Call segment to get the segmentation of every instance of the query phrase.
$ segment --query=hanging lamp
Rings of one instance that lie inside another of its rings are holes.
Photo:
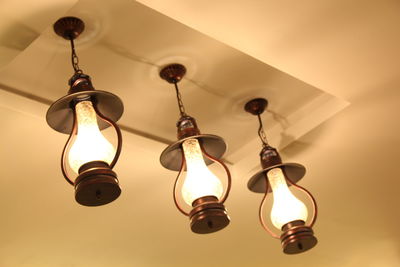
[[[283,163],[277,150],[269,145],[264,131],[261,116],[268,104],[267,100],[262,98],[257,98],[246,103],[245,107],[245,111],[257,116],[259,123],[259,127],[258,134],[262,142],[263,147],[260,153],[262,170],[249,179],[248,186],[249,190],[258,193],[264,193],[264,197],[259,208],[259,219],[264,229],[274,237],[280,239],[283,248],[283,252],[287,254],[295,254],[304,252],[312,248],[317,244],[317,240],[314,236],[312,228],[316,220],[317,212],[317,206],[314,197],[304,188],[296,184],[305,174],[305,167],[296,163]],[[270,218],[273,226],[280,230],[280,235],[271,230],[267,225],[264,219],[263,213],[266,200],[269,192],[272,192],[273,198],[273,203]],[[289,187],[293,190],[298,190],[307,195],[312,204],[313,210],[313,214],[310,220],[307,220],[308,216],[308,210],[304,203],[297,198],[291,191]],[[310,221],[307,225],[305,221]]]
[[[191,230],[196,233],[203,234],[215,232],[224,228],[229,224],[230,220],[224,207],[224,203],[229,194],[231,186],[231,176],[228,168],[220,159],[226,150],[226,144],[222,138],[215,135],[201,134],[194,118],[186,114],[177,83],[185,76],[186,68],[180,64],[171,64],[162,68],[160,72],[160,77],[175,86],[177,100],[180,113],[180,118],[177,123],[177,135],[178,141],[168,146],[161,154],[160,159],[162,166],[170,170],[179,171],[174,184],[173,193],[174,203],[180,212],[189,217]],[[225,191],[222,182],[206,166],[214,162],[222,166],[227,176],[227,186]],[[178,190],[178,186],[181,182],[184,172],[187,174],[180,189],[182,198],[187,205],[186,209],[179,203]],[[192,208],[190,212],[186,211],[188,207]]]
[[[62,172],[67,182],[75,187],[75,198],[78,203],[87,206],[97,206],[106,204],[118,198],[121,192],[116,173],[112,169],[115,165],[121,152],[122,138],[120,129],[115,122],[120,118],[123,112],[123,104],[119,97],[109,92],[95,90],[88,75],[84,74],[78,65],[79,61],[75,51],[74,40],[84,31],[84,22],[77,17],[63,17],[54,24],[54,30],[56,34],[70,41],[72,53],[71,57],[74,73],[69,82],[70,88],[67,95],[54,102],[47,111],[46,120],[50,127],[59,132],[70,135],[62,151],[61,164]],[[106,139],[100,131],[110,126],[114,127],[117,137],[116,148]],[[71,174],[71,169],[75,174]]]

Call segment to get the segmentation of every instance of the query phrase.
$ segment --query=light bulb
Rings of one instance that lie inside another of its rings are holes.
[[[208,168],[205,163],[203,158],[201,149],[198,140],[194,138],[186,140],[182,144],[187,167],[187,171],[186,178],[182,187],[182,193],[184,201],[188,204],[192,206],[193,201],[201,197],[208,196],[214,196],[219,199],[222,195],[223,191],[223,187],[221,182]]]
[[[288,187],[283,173],[281,168],[276,168],[269,170],[267,174],[269,182],[272,188],[273,196],[273,204],[271,214],[271,220],[274,226],[280,230],[281,230],[283,225],[296,220],[301,220],[305,222],[307,218],[308,214],[306,206],[298,199],[291,193]]]
[[[99,129],[97,122],[96,114],[91,101],[82,101],[77,103],[75,107],[77,122],[77,136],[69,152],[68,160],[70,166],[74,172],[78,173],[79,168],[84,164],[93,161],[102,161],[111,164],[115,154],[115,149],[111,143],[103,136]]]

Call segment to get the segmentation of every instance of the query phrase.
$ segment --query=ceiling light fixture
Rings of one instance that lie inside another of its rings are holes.
[[[257,98],[246,103],[245,108],[246,111],[258,117],[259,125],[258,134],[262,142],[263,147],[260,153],[262,169],[249,180],[248,185],[249,190],[258,193],[265,193],[265,194],[259,209],[259,219],[264,229],[276,238],[280,238],[284,253],[289,254],[297,254],[309,250],[317,244],[317,240],[314,236],[312,228],[316,220],[317,214],[317,207],[314,197],[304,188],[296,184],[305,174],[305,167],[296,163],[283,163],[277,150],[269,145],[264,131],[262,121],[260,116],[264,111],[268,104],[267,100],[262,98]],[[270,230],[264,219],[263,212],[264,206],[269,192],[273,192],[273,203],[270,218],[272,225],[283,232],[279,235]],[[308,217],[308,210],[304,203],[301,201],[290,191],[288,186],[301,192],[308,196],[311,201],[313,208],[313,215],[307,226],[306,223]]]
[[[111,170],[116,163],[121,152],[122,140],[121,131],[115,122],[120,118],[123,112],[123,104],[119,97],[109,92],[95,90],[88,75],[84,74],[78,65],[79,61],[75,51],[74,40],[85,30],[83,21],[75,17],[65,17],[58,20],[54,25],[54,30],[56,34],[70,41],[72,52],[72,65],[75,73],[69,81],[70,88],[67,95],[54,102],[47,111],[46,120],[50,127],[61,133],[70,134],[62,152],[61,165],[62,172],[67,182],[75,187],[75,198],[78,203],[87,206],[97,206],[106,204],[118,198],[121,192],[116,173]],[[110,126],[115,129],[117,138],[116,148],[106,139],[100,131]],[[69,168],[79,176],[74,178],[69,174]]]
[[[160,77],[175,86],[177,100],[180,112],[180,118],[177,123],[177,136],[179,140],[167,147],[162,153],[160,157],[160,162],[165,168],[179,172],[174,184],[173,193],[174,202],[179,211],[190,218],[190,222],[191,230],[196,233],[203,234],[215,232],[224,228],[228,225],[230,221],[223,203],[224,203],[229,194],[231,186],[231,176],[227,167],[220,159],[226,150],[226,145],[223,139],[218,136],[206,134],[201,134],[194,118],[186,114],[177,83],[185,76],[186,68],[180,64],[171,64],[162,68],[160,72]],[[223,168],[227,176],[227,187],[225,191],[221,182],[206,166],[214,162],[220,164]],[[179,204],[178,195],[178,185],[185,170],[186,174],[181,190],[182,198],[192,209],[189,213]]]

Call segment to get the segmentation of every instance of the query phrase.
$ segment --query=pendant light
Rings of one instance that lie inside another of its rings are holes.
[[[230,220],[224,207],[224,203],[228,196],[231,186],[231,178],[230,173],[227,167],[220,159],[226,150],[226,145],[223,139],[218,136],[206,134],[201,134],[194,118],[186,114],[177,83],[185,76],[186,68],[180,64],[170,64],[161,69],[160,73],[160,77],[169,83],[174,84],[180,113],[180,118],[177,123],[177,133],[178,141],[168,146],[162,153],[160,157],[160,162],[165,168],[179,172],[174,184],[173,193],[173,197],[175,204],[179,211],[190,218],[190,226],[192,231],[196,233],[203,234],[215,232],[224,228],[229,224]],[[225,191],[219,178],[206,166],[214,162],[220,164],[223,168],[227,176],[227,187]],[[181,196],[191,210],[189,213],[179,202],[178,190],[180,190]],[[182,186],[178,189],[183,173],[187,173]]]
[[[85,30],[83,21],[75,17],[65,17],[58,20],[54,25],[54,30],[56,34],[70,41],[72,52],[71,56],[74,73],[69,82],[70,88],[67,95],[54,102],[47,111],[46,120],[50,127],[59,132],[70,135],[62,153],[61,162],[62,172],[67,182],[75,187],[75,198],[78,203],[87,206],[97,206],[106,204],[118,198],[121,192],[116,174],[112,169],[116,163],[121,152],[122,138],[120,129],[115,122],[120,118],[123,112],[123,102],[115,95],[108,92],[95,90],[88,75],[84,74],[78,65],[79,61],[75,51],[74,40]],[[110,126],[114,127],[117,137],[116,148],[106,139],[100,131]],[[73,176],[70,170],[76,174]]]
[[[296,184],[305,174],[305,167],[296,163],[283,163],[277,150],[268,144],[260,116],[268,105],[267,99],[257,98],[246,103],[245,108],[246,111],[258,117],[259,125],[258,133],[263,145],[263,147],[260,153],[262,169],[249,180],[248,185],[249,190],[258,193],[264,193],[264,197],[259,209],[259,219],[264,229],[276,238],[280,238],[284,253],[289,254],[297,254],[309,250],[317,244],[317,240],[314,236],[312,228],[315,222],[317,213],[317,207],[314,197],[304,188]],[[263,212],[264,207],[267,197],[272,192],[273,197],[273,203],[270,218],[272,225],[280,231],[280,235],[275,233],[268,227],[264,219]],[[307,208],[304,203],[297,198],[291,191],[289,187],[293,190],[298,190],[308,196],[311,201],[313,209],[313,214],[311,219],[307,220],[309,213]],[[310,222],[307,226],[306,221]]]

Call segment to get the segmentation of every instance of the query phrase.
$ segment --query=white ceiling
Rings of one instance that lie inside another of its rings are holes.
[[[152,136],[157,140],[176,140],[175,122],[178,117],[178,110],[173,86],[160,79],[158,73],[161,65],[178,62],[185,64],[188,70],[187,78],[180,83],[184,102],[188,113],[196,117],[203,133],[211,133],[223,136],[229,145],[229,151],[225,157],[232,163],[236,163],[251,152],[248,148],[242,149],[254,139],[253,149],[259,149],[259,143],[254,132],[247,130],[251,127],[256,130],[256,119],[242,110],[246,101],[255,97],[267,97],[271,104],[269,109],[280,116],[286,118],[285,133],[293,137],[302,135],[346,106],[347,102],[341,100],[261,62],[243,53],[204,35],[145,6],[128,0],[98,2],[95,8],[91,8],[92,1],[81,1],[72,7],[67,13],[84,19],[88,28],[77,41],[78,51],[82,69],[92,76],[94,85],[99,89],[110,91],[120,96],[125,103],[125,111],[120,123],[124,129],[147,136]],[[29,93],[52,102],[66,94],[67,88],[67,81],[72,74],[69,43],[55,34],[52,27],[48,27],[35,41],[6,66],[0,74],[1,83],[21,90],[23,94]],[[269,128],[276,128],[272,133],[278,143],[283,147],[289,143],[278,137],[283,128],[269,116],[264,117]],[[317,110],[320,116],[313,116],[310,111]],[[211,108],[204,108],[205,104]]]
[[[20,10],[9,1],[2,3],[2,10],[10,10],[1,25],[0,47],[7,47],[14,35],[18,49],[4,50],[0,74],[0,103],[2,128],[0,157],[2,164],[1,206],[3,235],[0,244],[0,266],[266,266],[396,266],[400,264],[398,219],[397,164],[400,130],[398,123],[399,89],[399,22],[397,1],[364,2],[358,1],[308,1],[297,4],[287,1],[179,1],[141,1],[145,6],[133,1],[86,1],[29,2]],[[71,73],[67,46],[52,33],[52,22],[66,14],[81,16],[89,26],[78,45],[82,68],[90,74],[97,89],[109,90],[121,96],[127,109],[121,122],[125,127],[123,153],[116,167],[123,190],[121,197],[111,205],[95,208],[81,207],[73,201],[73,189],[62,179],[59,160],[66,136],[55,132],[47,126],[44,117],[49,102],[61,97],[67,90],[66,82]],[[231,150],[227,156],[234,176],[232,193],[226,205],[232,219],[230,227],[213,235],[199,236],[189,232],[188,220],[174,208],[171,194],[174,172],[163,169],[157,160],[165,145],[161,140],[174,140],[177,112],[172,88],[157,78],[157,65],[166,64],[170,59],[188,65],[188,79],[182,82],[182,92],[188,110],[197,118],[203,132],[219,134],[227,139]],[[320,207],[320,215],[315,228],[319,243],[316,248],[302,255],[286,256],[281,253],[279,241],[271,239],[258,225],[257,210],[261,197],[246,190],[247,179],[257,168],[258,141],[254,138],[256,125],[252,117],[241,113],[242,103],[254,96],[263,96],[271,99],[271,110],[287,117],[290,125],[284,130],[267,112],[265,120],[271,128],[271,142],[284,148],[282,155],[287,159],[305,164],[309,172],[301,183],[314,193]],[[196,99],[205,99],[215,104],[215,108],[205,108]],[[26,26],[35,33],[25,38]],[[351,104],[337,115],[347,104]]]

